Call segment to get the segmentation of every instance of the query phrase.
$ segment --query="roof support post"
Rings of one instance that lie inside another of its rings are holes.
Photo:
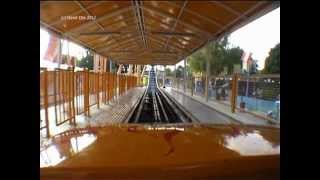
[[[164,67],[163,76],[163,88],[165,88],[165,74],[166,70],[165,72],[166,65],[162,66]]]
[[[184,67],[183,82],[184,82],[183,85],[183,92],[186,93],[186,86],[187,80],[187,76],[186,71],[187,73],[186,68],[186,58],[184,58],[183,62],[184,60]]]
[[[58,58],[58,68],[60,69],[61,68],[62,56],[62,40],[64,39],[60,38],[59,39],[59,43]]]
[[[210,58],[206,58],[206,72],[205,87],[205,96],[206,102],[208,102],[209,96],[209,86],[210,70]]]
[[[174,84],[176,84],[176,89],[178,89],[177,82],[177,77],[176,64],[174,66],[174,73],[175,71],[174,78]]]

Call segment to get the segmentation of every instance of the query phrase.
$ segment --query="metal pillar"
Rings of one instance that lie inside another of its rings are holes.
[[[49,107],[48,102],[48,77],[47,68],[44,68],[43,74],[44,78],[44,103],[45,115],[46,131],[46,137],[49,138],[50,136],[50,129],[49,122],[48,107]]]
[[[183,82],[183,92],[186,93],[186,82],[187,84],[186,79],[187,79],[186,76],[186,71],[187,73],[186,68],[186,58],[182,61],[184,61],[184,74],[183,79],[184,77]]]
[[[58,68],[60,69],[61,68],[62,56],[62,45],[61,40],[62,42],[62,38],[59,38],[59,49],[58,54],[59,52],[58,57]]]
[[[247,76],[246,89],[246,91],[245,96],[248,97],[249,87],[249,82],[250,74],[248,71],[246,75]]]
[[[110,58],[109,63],[109,72],[113,73],[111,72],[113,72],[112,65],[112,60]]]
[[[163,78],[163,88],[165,88],[165,70],[166,66],[164,65]]]
[[[231,109],[232,113],[235,113],[235,111],[237,103],[238,86],[238,77],[239,77],[237,73],[235,73],[232,80],[232,87],[231,102]]]
[[[195,85],[194,81],[195,83],[195,78],[191,76],[191,96],[193,96],[194,92]]]
[[[208,103],[209,96],[208,93],[209,88],[209,84],[210,70],[210,60],[208,57],[206,60],[206,73],[205,88],[205,98]]]
[[[176,85],[176,89],[178,89],[178,85],[177,76],[176,64],[175,63],[174,69],[175,73],[174,80]]]

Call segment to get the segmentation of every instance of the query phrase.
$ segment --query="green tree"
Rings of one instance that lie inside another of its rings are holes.
[[[238,47],[228,48],[229,43],[228,42],[228,37],[224,37],[221,41],[215,42],[211,42],[209,43],[201,49],[190,56],[188,62],[192,71],[197,73],[206,71],[206,60],[209,59],[210,65],[210,70],[212,75],[217,75],[221,73],[226,66],[228,69],[228,73],[231,73],[233,70],[233,65],[236,64],[241,64],[241,58],[243,51],[240,47]]]
[[[78,61],[76,61],[76,65],[79,67],[84,68],[88,68],[89,70],[93,70],[93,55],[88,51],[86,51],[86,56],[81,59]]]
[[[171,69],[169,68],[165,68],[165,72],[166,76],[172,76],[173,75]]]
[[[228,69],[228,74],[231,74],[233,72],[233,68],[235,64],[242,64],[241,57],[243,53],[243,50],[239,47],[232,47],[234,48],[226,49],[225,52],[223,62],[224,67],[227,67]]]
[[[184,67],[180,65],[176,68],[177,69],[173,71],[173,74],[177,76],[175,77],[179,77],[179,78],[183,77]]]
[[[275,47],[270,50],[269,55],[266,59],[265,61],[265,65],[263,71],[263,73],[280,73],[280,43],[278,43]]]
[[[189,56],[188,60],[188,64],[193,72],[197,73],[204,72],[205,70],[206,64],[206,60],[204,55],[202,51],[203,51],[202,49]]]

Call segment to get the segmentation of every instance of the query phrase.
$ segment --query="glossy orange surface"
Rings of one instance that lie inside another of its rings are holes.
[[[202,125],[197,124],[191,125],[126,125],[122,124],[98,128],[91,128],[69,131],[52,139],[52,142],[41,149],[40,157],[41,161],[41,175],[42,179],[53,177],[64,177],[68,174],[73,176],[91,178],[95,177],[124,178],[131,178],[136,177],[140,178],[169,177],[201,178],[216,177],[242,177],[246,179],[257,177],[256,179],[271,178],[276,178],[279,174],[280,144],[280,129],[275,128],[248,126]]]

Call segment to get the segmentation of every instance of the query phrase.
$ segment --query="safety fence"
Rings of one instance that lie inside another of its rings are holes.
[[[191,96],[197,96],[209,102],[212,101],[221,103],[230,107],[231,110],[237,109],[242,112],[247,112],[259,117],[266,119],[274,120],[280,122],[280,74],[260,74],[250,75],[234,74],[236,75],[214,76],[209,76],[208,79],[205,75],[193,76],[188,76],[185,82],[184,78],[166,77],[169,81],[166,85],[183,92]]]
[[[51,70],[49,71],[45,68],[40,68],[40,131],[45,129],[47,138],[50,136],[49,127],[50,122],[55,121],[55,125],[58,126],[67,122],[71,125],[76,125],[76,116],[83,114],[86,116],[90,116],[90,109],[95,106],[95,107],[99,108],[102,103],[107,104],[112,100],[123,94],[130,89],[136,87],[138,79],[136,76],[122,75],[106,72],[91,72],[87,70],[79,71],[60,69]]]

